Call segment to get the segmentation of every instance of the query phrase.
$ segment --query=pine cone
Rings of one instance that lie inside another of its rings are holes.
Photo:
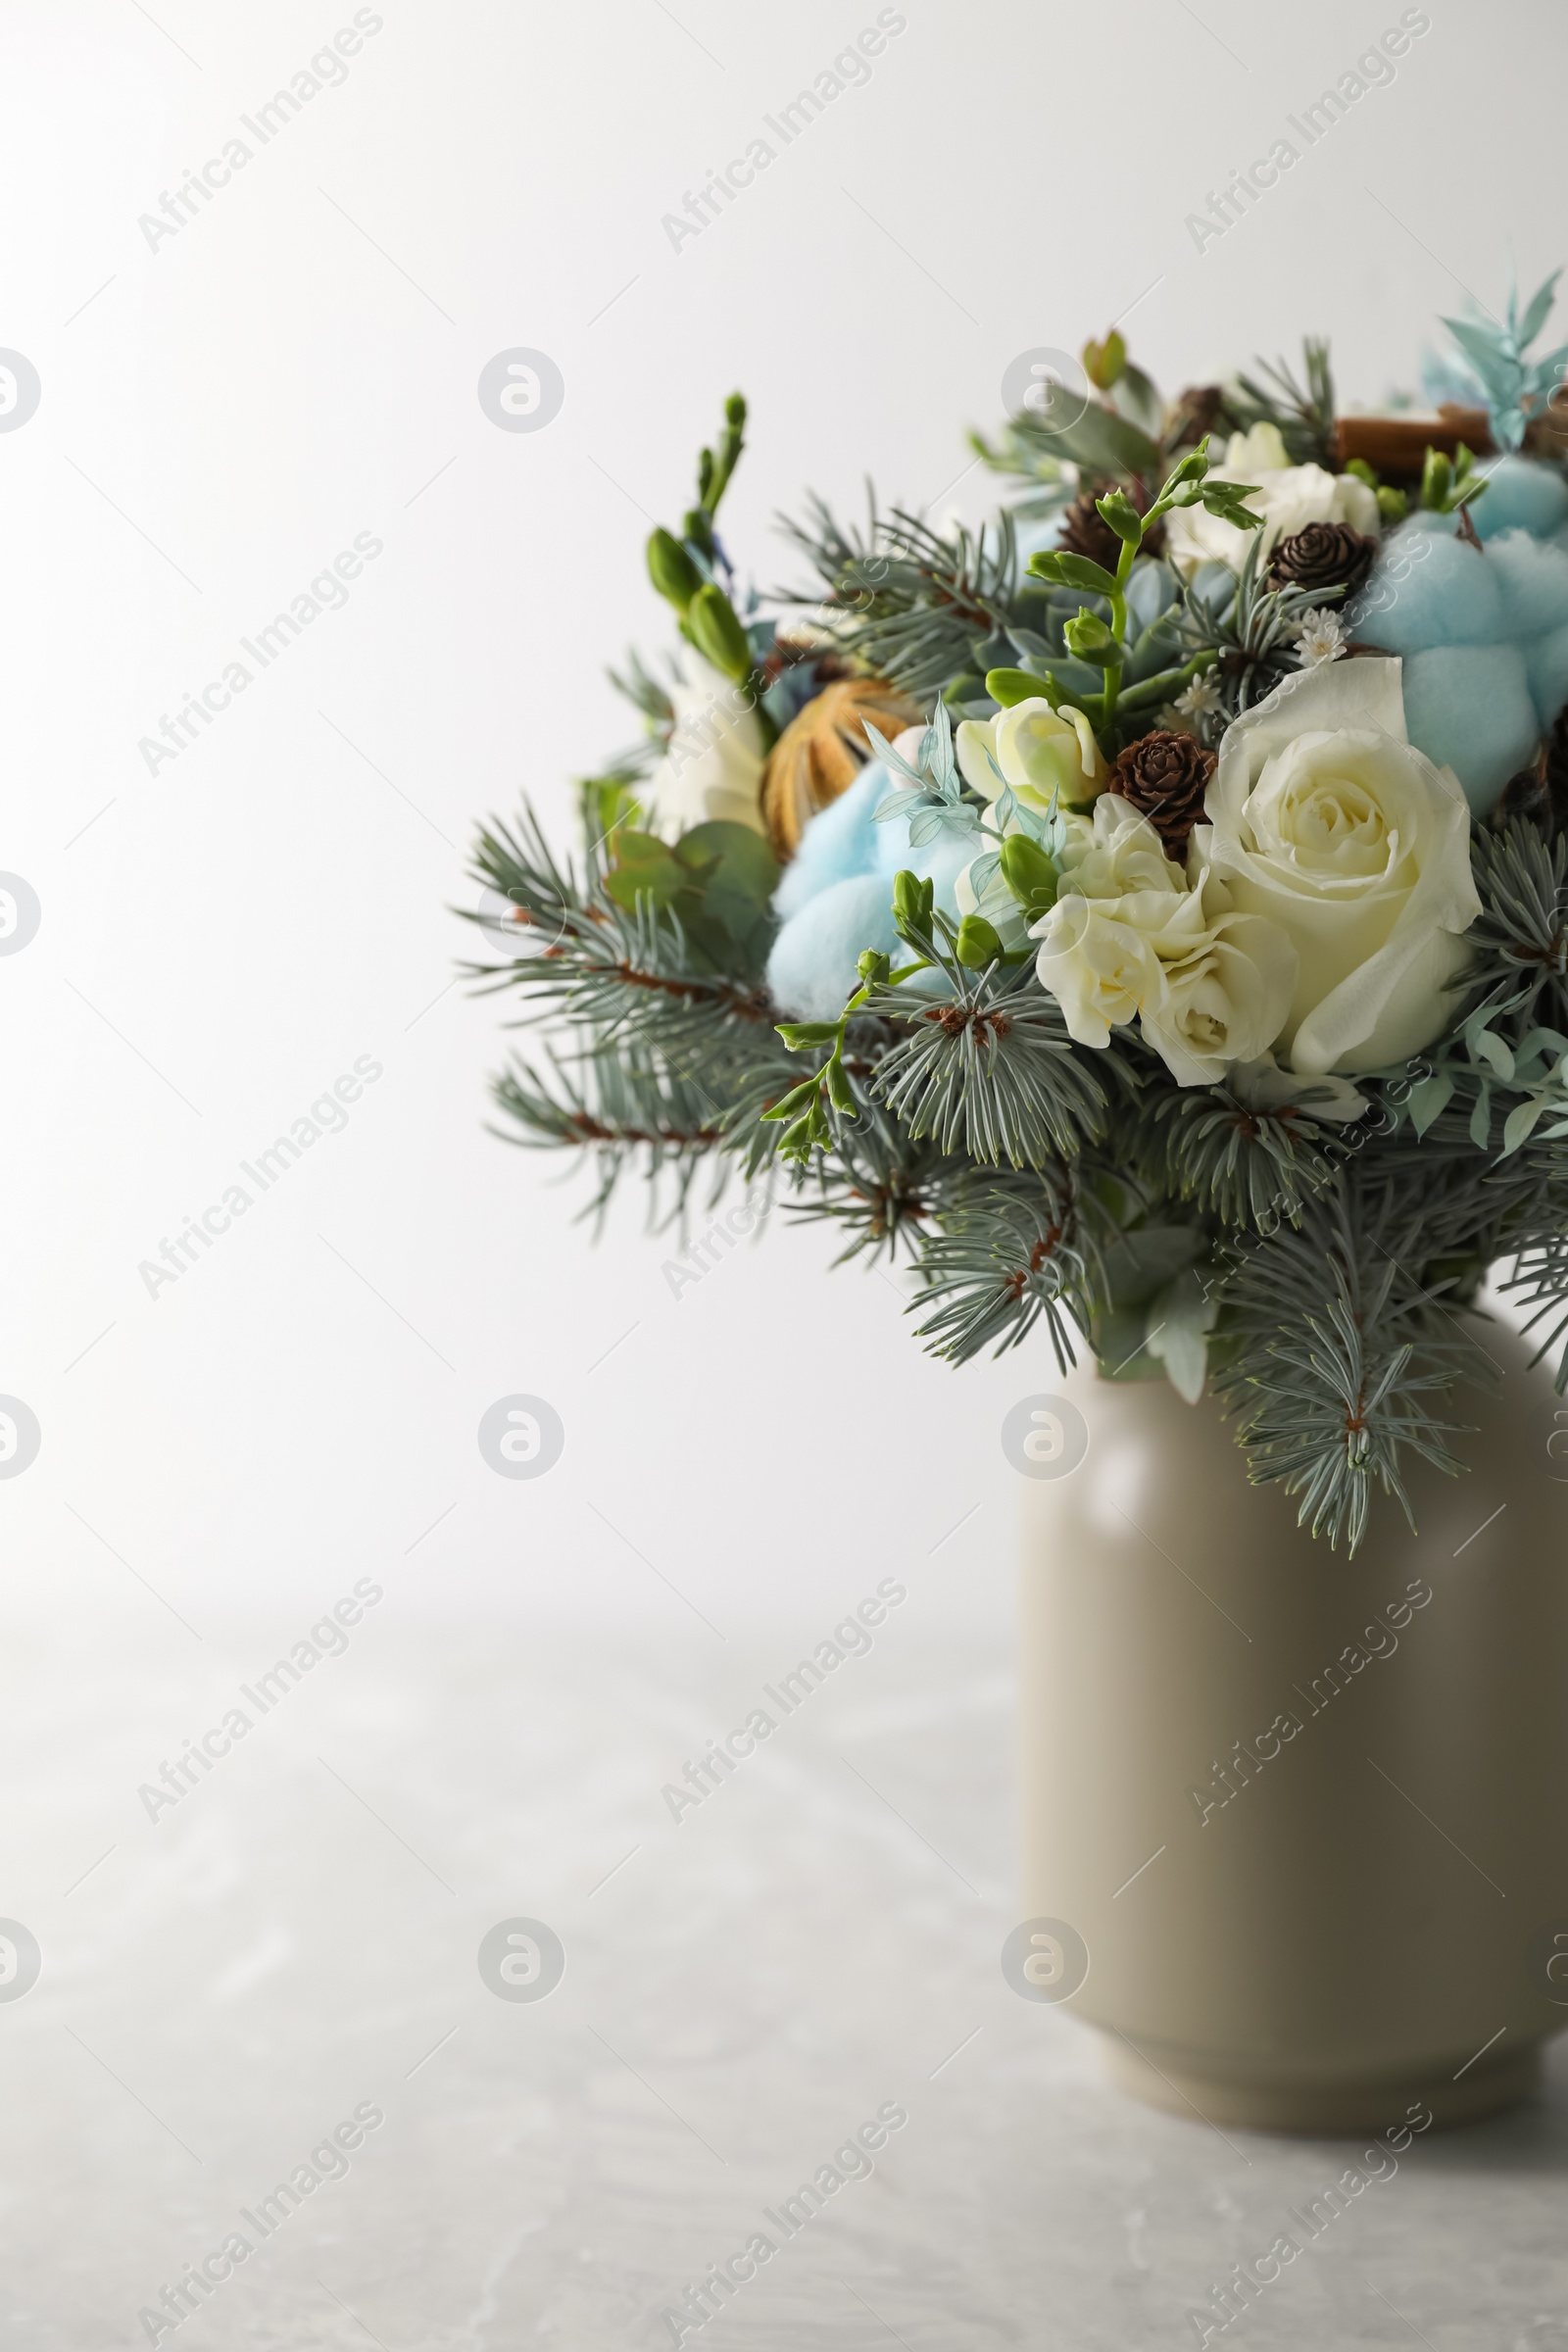
[[[868,718],[888,740],[921,719],[922,710],[882,679],[851,676],[833,682],[804,707],[781,734],[762,769],[760,798],[764,826],[775,855],[785,863],[793,857],[808,819],[849,788],[872,755],[862,722]]]
[[[1070,553],[1085,557],[1112,573],[1116,571],[1123,544],[1098,513],[1094,494],[1085,492],[1071,502],[1063,511],[1055,552]],[[1164,546],[1164,524],[1158,521],[1145,536],[1139,553],[1158,558]]]
[[[1200,746],[1192,736],[1168,730],[1156,730],[1123,748],[1113,763],[1107,789],[1133,806],[1152,823],[1173,862],[1184,864],[1192,826],[1202,817],[1205,792],[1216,766],[1216,755]]]
[[[1352,595],[1365,581],[1378,555],[1379,541],[1339,522],[1315,521],[1277,542],[1270,557],[1266,574],[1269,587],[1321,593],[1340,586]]]
[[[1180,394],[1173,410],[1166,435],[1167,446],[1174,451],[1194,445],[1218,432],[1225,420],[1225,403],[1223,389],[1216,385],[1188,387]]]

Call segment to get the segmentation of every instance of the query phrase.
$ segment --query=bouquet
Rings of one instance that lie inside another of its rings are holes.
[[[675,625],[670,655],[611,674],[643,714],[644,740],[581,788],[583,852],[558,858],[530,811],[480,833],[487,987],[520,990],[552,1033],[544,1059],[514,1061],[495,1090],[517,1141],[581,1151],[597,1165],[600,1211],[628,1168],[683,1217],[706,1171],[774,1184],[798,1215],[833,1220],[847,1255],[908,1252],[919,1336],[954,1363],[1044,1331],[1063,1372],[1085,1345],[1110,1380],[1168,1379],[1188,1401],[1217,1396],[1256,1480],[1298,1495],[1301,1523],[1355,1547],[1377,1490],[1398,1496],[1412,1456],[1456,1472],[1453,1386],[1487,1377],[1477,1295],[1495,1266],[1554,1348],[1568,1336],[1568,428],[1554,404],[1568,346],[1532,358],[1553,303],[1554,277],[1525,307],[1447,321],[1459,357],[1428,363],[1427,409],[1337,416],[1328,347],[1166,400],[1114,334],[1042,375],[981,459],[1010,486],[997,516],[975,532],[875,502],[856,527],[813,499],[786,529],[812,581],[764,596],[744,581],[717,519],[746,436],[746,403],[733,397],[680,527],[652,533],[647,566]]]

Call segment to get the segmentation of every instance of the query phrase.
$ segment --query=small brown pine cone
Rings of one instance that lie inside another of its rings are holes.
[[[1094,493],[1085,493],[1074,499],[1063,512],[1055,552],[1070,553],[1085,557],[1112,573],[1116,571],[1123,544],[1098,513]],[[1146,535],[1138,552],[1157,558],[1164,544],[1163,523],[1157,523]]]
[[[1216,756],[1188,735],[1163,729],[1152,732],[1123,749],[1113,763],[1107,789],[1142,812],[1157,830],[1169,858],[1178,864],[1184,864],[1192,826],[1202,817],[1205,791],[1216,766]]]
[[[1366,580],[1378,554],[1378,541],[1344,524],[1316,521],[1280,540],[1273,549],[1267,567],[1267,584],[1273,588],[1322,592],[1340,586],[1352,595]]]
[[[1202,385],[1184,388],[1174,407],[1166,433],[1167,446],[1173,450],[1192,446],[1219,431],[1225,420],[1223,389],[1216,385]]]

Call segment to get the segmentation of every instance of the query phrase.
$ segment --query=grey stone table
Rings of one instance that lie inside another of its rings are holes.
[[[3,2340],[31,2352],[96,2352],[150,2340],[139,2315],[206,2260],[211,2291],[157,2341],[248,2351],[628,2352],[676,2340],[664,2313],[760,2232],[774,2247],[700,2328],[689,2306],[680,2338],[708,2349],[1146,2352],[1199,2341],[1192,2318],[1234,2264],[1260,2255],[1357,2155],[1356,2145],[1228,2135],[1129,2105],[1102,2085],[1092,2037],[1066,2013],[1017,2000],[997,1966],[1014,1913],[1011,1684],[1004,1647],[886,1642],[815,1692],[698,1803],[662,1793],[795,1662],[784,1640],[727,1648],[719,1690],[707,1652],[655,1629],[616,1643],[585,1629],[420,1631],[389,1621],[290,1687],[174,1803],[140,1797],[279,1653],[279,1628],[236,1626],[206,1642],[201,1681],[169,1649],[13,1646],[0,1689],[9,1803],[0,1910],[37,1936],[43,1970],[25,1997],[0,2003],[0,2088],[5,2112]],[[1543,2100],[1501,2122],[1423,2141],[1358,2194],[1222,2337],[1263,2348],[1429,2344],[1437,2352],[1568,2352],[1568,2067],[1557,2057]],[[566,1973],[546,1999],[497,1998],[475,1959],[487,1931],[524,1917],[561,1936]],[[819,2205],[780,2206],[828,2167]]]

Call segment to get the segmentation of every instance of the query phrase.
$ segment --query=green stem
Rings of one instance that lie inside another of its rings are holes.
[[[1218,658],[1217,649],[1205,649],[1178,668],[1160,672],[1140,681],[1128,689],[1121,703],[1124,710],[1141,709],[1162,698],[1172,689],[1177,689],[1193,680],[1214,664]]]

